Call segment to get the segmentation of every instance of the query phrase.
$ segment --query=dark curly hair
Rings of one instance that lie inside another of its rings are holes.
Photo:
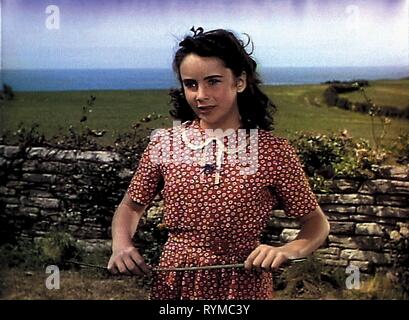
[[[216,57],[220,59],[224,62],[225,67],[230,69],[236,77],[240,76],[244,70],[247,75],[247,85],[244,91],[238,94],[237,98],[239,111],[244,128],[249,129],[253,129],[258,128],[270,131],[273,130],[273,115],[276,111],[276,107],[272,102],[260,89],[261,80],[256,70],[257,64],[251,56],[252,52],[248,53],[245,48],[250,44],[254,45],[247,34],[248,40],[247,44],[237,38],[233,32],[223,29],[219,29],[203,32],[203,28],[193,29],[194,35],[185,37],[179,44],[179,48],[175,54],[172,67],[178,78],[182,88],[176,89],[171,89],[169,93],[171,98],[170,103],[174,109],[169,112],[171,116],[183,122],[197,118],[197,117],[185,98],[180,73],[180,66],[184,58],[188,55],[192,53],[196,54],[202,57]]]

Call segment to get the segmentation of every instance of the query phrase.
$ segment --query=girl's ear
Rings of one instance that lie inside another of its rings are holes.
[[[245,71],[244,70],[238,78],[237,76],[237,92],[239,93],[243,92],[246,88],[247,84],[247,75]]]

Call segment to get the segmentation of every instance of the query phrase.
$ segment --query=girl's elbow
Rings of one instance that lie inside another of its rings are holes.
[[[317,218],[318,216],[321,221],[321,226],[322,233],[324,240],[327,238],[330,232],[331,227],[327,217],[320,207],[319,206],[316,210]]]
[[[327,238],[330,232],[331,228],[329,221],[326,219],[325,220],[325,238]]]

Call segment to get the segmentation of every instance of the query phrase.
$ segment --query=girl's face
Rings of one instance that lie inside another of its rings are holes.
[[[183,60],[180,66],[180,74],[186,100],[200,120],[201,124],[203,128],[219,129],[237,128],[240,124],[240,116],[237,103],[237,93],[243,91],[246,86],[246,74],[244,73],[239,77],[235,77],[233,73],[230,69],[225,67],[223,61],[216,57],[202,57],[195,54],[188,54]]]

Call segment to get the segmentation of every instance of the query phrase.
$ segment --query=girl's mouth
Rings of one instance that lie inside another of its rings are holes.
[[[214,107],[215,106],[198,106],[200,107],[196,107],[198,108],[198,112],[201,114],[207,114],[211,112]]]

